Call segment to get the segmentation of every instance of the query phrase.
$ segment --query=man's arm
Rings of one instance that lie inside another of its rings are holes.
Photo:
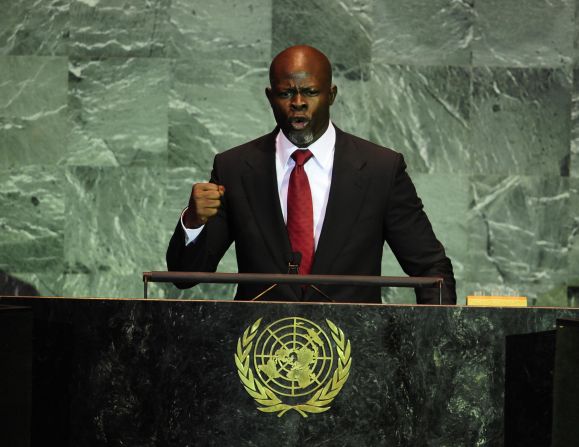
[[[401,154],[399,155],[391,190],[387,205],[384,223],[384,230],[385,238],[405,273],[411,276],[439,276],[444,278],[444,285],[442,297],[442,304],[456,304],[456,291],[452,265],[450,259],[446,256],[444,248],[435,236],[430,222],[423,209],[422,203],[411,180],[406,171],[406,165]],[[418,304],[439,304],[439,289],[415,289]]]
[[[166,255],[167,266],[169,271],[206,271],[211,272],[215,271],[222,257],[232,242],[228,225],[226,210],[225,188],[219,182],[215,163],[210,183],[200,183],[193,186],[189,201],[188,207],[183,216],[178,222],[168,247]],[[194,241],[188,244],[185,243],[185,230],[183,226],[191,228],[198,228],[203,226],[203,230]],[[188,288],[194,286],[193,283],[175,285],[180,288]]]

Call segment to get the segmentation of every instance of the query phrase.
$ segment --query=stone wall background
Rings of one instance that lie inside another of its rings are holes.
[[[18,293],[31,285],[42,295],[142,297],[141,271],[165,269],[164,251],[193,182],[207,180],[214,154],[271,130],[275,126],[263,91],[268,82],[266,69],[273,54],[290,45],[304,42],[318,47],[333,60],[339,93],[332,120],[345,130],[402,152],[436,231],[454,263],[461,303],[466,295],[475,292],[526,293],[535,305],[579,305],[579,66],[577,0],[429,0],[355,0],[298,2],[294,0],[19,0],[0,0],[0,271],[4,291]],[[170,286],[152,286],[151,295],[161,297],[232,297],[231,286],[206,286],[179,293]],[[414,302],[411,292],[384,290],[385,302]],[[402,273],[386,246],[383,275],[398,275]],[[236,271],[233,250],[222,262],[221,271]]]

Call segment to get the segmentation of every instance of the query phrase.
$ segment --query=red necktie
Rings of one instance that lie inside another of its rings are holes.
[[[312,153],[307,150],[297,150],[290,156],[297,163],[291,173],[289,182],[287,204],[287,227],[293,252],[301,252],[301,261],[299,269],[299,274],[309,274],[313,263],[314,251],[313,210],[311,191],[307,175],[304,168],[304,164],[312,157]]]

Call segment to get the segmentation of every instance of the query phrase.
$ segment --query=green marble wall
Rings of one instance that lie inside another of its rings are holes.
[[[164,269],[164,250],[193,182],[207,179],[214,154],[269,131],[274,125],[263,91],[271,56],[292,43],[309,43],[325,51],[333,61],[339,94],[332,118],[341,128],[402,152],[437,233],[454,261],[461,303],[469,292],[521,292],[538,305],[579,305],[579,73],[577,0],[484,1],[360,0],[298,2],[294,0],[207,1],[191,0],[23,0],[3,3],[0,24],[0,252],[0,285],[16,294],[27,283],[46,295],[141,297],[141,271]],[[153,286],[152,295],[167,297],[232,297],[231,286],[207,286],[179,293],[170,286]],[[408,290],[384,291],[385,302],[414,302]],[[402,272],[386,248],[383,274],[397,275]],[[221,271],[236,271],[232,252],[222,261]]]

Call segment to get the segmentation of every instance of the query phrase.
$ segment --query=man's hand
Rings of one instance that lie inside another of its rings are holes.
[[[184,216],[184,225],[188,228],[197,228],[206,224],[209,219],[216,215],[221,204],[221,198],[225,192],[224,186],[211,183],[198,183],[193,186],[187,210]]]

